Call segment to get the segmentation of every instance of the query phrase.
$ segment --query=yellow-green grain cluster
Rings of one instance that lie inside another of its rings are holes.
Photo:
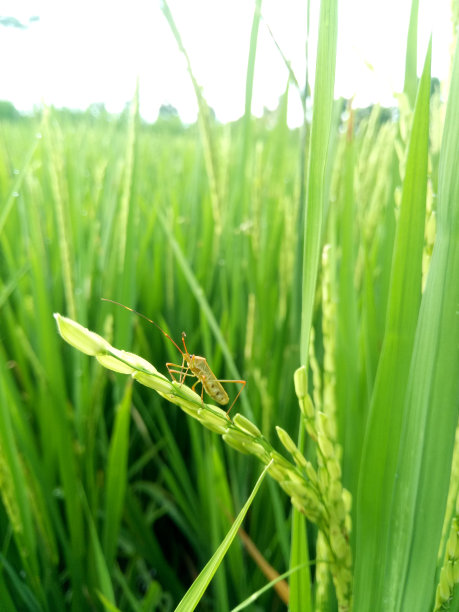
[[[449,605],[453,596],[454,589],[459,581],[459,425],[456,431],[455,446],[454,450],[451,474],[450,486],[445,516],[445,521],[443,530],[441,551],[444,551],[443,558],[439,558],[439,565],[441,565],[441,571],[436,593],[435,608],[435,612],[450,609]]]
[[[451,602],[455,588],[459,582],[459,502],[456,508],[456,514],[452,521],[449,537],[447,541],[444,562],[441,569],[439,583],[437,588],[434,612],[450,609],[449,603]]]
[[[317,459],[318,467],[316,472],[310,465],[309,472],[316,475],[310,480],[315,484],[317,498],[320,502],[319,509],[322,513],[316,521],[323,534],[323,540],[327,546],[321,546],[319,561],[324,560],[328,562],[335,586],[340,609],[344,611],[350,609],[352,596],[352,556],[349,538],[351,526],[350,512],[351,506],[351,497],[348,491],[342,487],[341,478],[341,469],[337,451],[337,446],[329,417],[324,412],[316,412],[310,396],[306,394],[307,384],[305,367],[301,367],[295,373],[295,387],[306,430],[313,441],[317,442]],[[321,602],[325,596],[323,587],[318,597]],[[324,573],[324,567],[319,570]]]

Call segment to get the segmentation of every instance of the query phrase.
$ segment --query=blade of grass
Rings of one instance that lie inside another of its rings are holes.
[[[205,436],[205,457],[212,468],[206,470],[206,479],[209,471],[209,482],[214,498],[210,497],[208,504],[208,512],[216,526],[214,538],[212,542],[212,550],[216,549],[219,543],[226,533],[228,526],[234,519],[234,503],[230,486],[230,475],[224,461],[224,457],[220,445],[216,443],[215,437],[210,434]],[[231,585],[237,585],[236,593],[246,593],[247,577],[243,570],[243,559],[244,553],[241,546],[233,546],[228,551],[225,564],[228,569],[228,575],[224,584],[226,598],[234,590]],[[229,607],[227,600],[225,610]],[[215,499],[219,500],[217,505]]]
[[[119,243],[118,248],[118,270],[122,273],[126,271],[126,260],[129,254],[129,238],[128,233],[132,226],[132,216],[133,212],[131,208],[132,194],[134,179],[135,153],[136,141],[136,128],[138,117],[139,93],[139,87],[137,82],[135,95],[130,109],[126,148],[126,156],[125,171],[122,189],[119,216],[119,222],[117,227]]]
[[[2,571],[0,574],[0,600],[2,603],[2,607],[5,612],[17,612],[17,607],[12,598],[10,594],[7,586],[5,582],[4,572]]]
[[[44,141],[49,159],[48,170],[50,175],[50,179],[58,237],[59,251],[62,267],[62,282],[64,286],[67,310],[71,317],[76,317],[74,272],[73,263],[75,259],[75,252],[72,237],[70,214],[69,197],[64,167],[63,138],[60,130],[52,130],[50,123],[50,109],[45,112],[43,124],[45,136]]]
[[[440,158],[438,203],[437,214],[437,235],[419,317],[405,405],[400,451],[398,462],[393,505],[390,521],[391,528],[389,548],[392,552],[385,587],[385,610],[428,610],[431,605],[437,558],[448,491],[455,432],[458,423],[459,405],[459,245],[459,149],[457,145],[459,139],[459,47],[456,48]]]
[[[332,122],[337,38],[337,4],[335,0],[326,0],[321,3],[317,57],[315,77],[313,117],[311,128],[307,190],[306,213],[304,231],[303,276],[301,338],[301,362],[306,366],[309,347],[309,339],[313,316],[314,302],[321,248],[323,212],[325,205],[324,198],[325,186],[324,182],[327,163],[327,154]]]
[[[255,64],[257,45],[259,26],[260,24],[262,0],[256,0],[255,5],[250,38],[250,43],[246,77],[245,96],[245,107],[243,120],[242,139],[242,143],[239,170],[239,186],[247,185],[245,179],[247,162],[251,143],[252,123],[252,117],[251,113],[252,109],[253,87],[255,70]],[[247,194],[247,190],[242,190],[239,196],[243,197]]]
[[[267,472],[268,464],[263,471],[256,483],[247,501],[241,510],[229,531],[219,547],[199,575],[178,605],[175,612],[189,612],[195,608],[201,599],[207,587],[222,561],[229,547],[236,536],[246,514]]]
[[[250,596],[250,597],[231,610],[231,612],[239,612],[255,602],[260,596],[268,590],[275,587],[276,584],[284,580],[299,570],[304,569],[300,566],[294,567],[279,575]]]
[[[137,251],[137,237],[139,225],[138,213],[134,205],[134,195],[136,186],[135,173],[137,158],[139,111],[139,84],[137,83],[135,94],[129,110],[129,116],[127,130],[126,155],[122,188],[116,226],[116,251],[118,256],[116,276],[120,288],[117,293],[118,300],[126,304],[135,303],[135,282],[137,261],[136,257]],[[116,341],[123,345],[129,345],[131,335],[130,326],[118,324],[121,320],[120,313],[116,313]]]
[[[23,609],[29,612],[42,612],[43,608],[32,592],[23,581],[4,555],[0,552],[0,563],[3,568],[1,581],[3,584],[3,575],[8,575],[12,585],[24,607]],[[9,594],[5,594],[5,599],[1,598],[2,610],[11,610],[16,611],[17,607],[10,608],[11,598]],[[1,587],[0,592],[5,590]]]
[[[117,411],[112,437],[109,449],[106,477],[105,518],[103,529],[103,548],[107,566],[111,568],[114,561],[118,540],[127,482],[127,472],[129,439],[130,407],[132,392],[132,383],[127,385],[124,396]]]
[[[10,414],[8,409],[9,405],[7,387],[7,381],[3,379],[7,369],[2,350],[0,357],[1,368],[0,375],[0,395],[2,399],[0,405],[0,481],[2,501],[9,517],[11,528],[14,534],[19,554],[25,567],[31,576],[36,576],[38,571],[37,556],[37,542],[31,514],[31,508],[27,496],[27,490],[24,486],[25,477],[21,463],[20,453],[17,447]]]
[[[89,538],[91,545],[97,583],[96,589],[113,605],[115,604],[115,598],[110,574],[98,535],[97,530],[92,517],[86,500],[84,499],[83,507],[86,513],[86,518],[89,529]]]
[[[356,147],[354,132],[354,112],[351,108],[343,156],[342,197],[342,207],[336,211],[341,255],[337,283],[337,302],[339,306],[336,310],[336,408],[340,438],[344,450],[343,457],[343,470],[346,486],[354,494],[356,486],[363,434],[362,429],[361,407],[358,400],[359,384],[359,356],[358,337],[359,333],[358,305],[355,276],[358,236],[356,225],[355,187]]]
[[[130,487],[127,491],[125,511],[126,523],[129,529],[129,541],[138,556],[146,562],[149,566],[158,568],[158,573],[165,587],[177,596],[181,594],[184,590],[178,576],[173,569],[168,563],[152,529],[151,521],[145,515],[140,500]]]
[[[102,593],[98,593],[99,598],[103,605],[105,610],[109,612],[122,612],[119,608],[108,600]]]
[[[305,517],[298,510],[294,509],[292,513],[292,531],[291,546],[290,567],[299,567],[298,572],[293,573],[290,579],[290,597],[289,602],[290,610],[306,612],[312,609],[311,578],[309,563],[308,541]],[[295,565],[298,561],[302,562],[298,565]]]
[[[416,104],[409,146],[400,213],[394,249],[385,335],[375,383],[363,451],[358,497],[356,538],[355,603],[357,609],[384,609],[381,599],[386,558],[390,553],[387,540],[390,527],[389,519],[399,446],[404,403],[421,296],[422,259],[427,181],[427,168],[429,125],[430,75],[431,51],[429,46]],[[376,557],[380,560],[376,565],[373,561]]]
[[[21,170],[15,179],[8,198],[2,208],[0,216],[0,236],[3,236],[3,230],[9,215],[17,198],[30,167],[32,160],[41,138],[41,134],[37,134],[26,156]]]
[[[403,92],[407,95],[412,108],[414,108],[416,98],[417,84],[417,38],[418,22],[419,0],[412,0],[408,33],[406,54],[405,63],[405,75]]]
[[[309,161],[307,180],[302,281],[301,332],[300,348],[302,364],[307,365],[315,295],[321,246],[325,187],[324,183],[327,163],[327,154],[332,122],[337,38],[337,0],[323,0],[320,9],[318,43],[315,77],[313,114],[308,163]],[[310,576],[309,567],[293,574],[290,586],[291,610],[297,612],[307,610],[311,608]],[[295,508],[293,511],[291,567],[301,566],[308,561],[307,539],[304,519]],[[304,430],[300,428],[298,447],[302,452],[304,445]]]

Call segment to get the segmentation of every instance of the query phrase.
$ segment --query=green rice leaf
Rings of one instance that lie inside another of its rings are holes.
[[[308,541],[306,527],[306,519],[298,510],[294,509],[292,519],[292,533],[296,536],[292,538],[292,547],[290,564],[291,568],[297,567],[293,563],[301,559],[302,563],[299,567],[299,571],[292,574],[290,580],[290,598],[289,605],[291,611],[305,612],[312,610],[311,591],[311,580],[309,564],[309,560]]]
[[[459,409],[459,176],[459,114],[459,52],[456,48],[440,158],[437,218],[437,235],[419,317],[405,405],[400,451],[393,504],[390,520],[391,530],[388,546],[392,552],[385,585],[384,609],[398,611],[412,610],[421,611],[431,609],[438,551],[448,491],[455,432],[458,423]]]
[[[323,0],[320,10],[317,57],[315,75],[313,116],[312,120],[307,181],[302,281],[301,342],[300,347],[302,364],[307,365],[310,334],[313,318],[314,302],[323,233],[322,228],[325,204],[326,184],[326,170],[333,111],[337,34],[338,21],[336,0]],[[306,567],[292,576],[290,596],[292,612],[309,610],[311,605],[310,569]],[[298,510],[293,509],[294,517],[292,527],[292,549],[290,561],[290,567],[301,566],[308,562],[308,545],[304,518],[298,515]],[[304,432],[301,428],[297,447],[302,453],[304,445]]]
[[[89,538],[92,545],[95,569],[95,576],[97,580],[97,584],[98,590],[105,598],[109,602],[113,605],[115,604],[115,598],[109,570],[107,565],[94,522],[86,502],[85,504],[86,516],[89,527]]]
[[[16,593],[17,597],[22,603],[21,609],[31,612],[41,612],[42,608],[39,602],[29,588],[17,573],[15,569],[8,561],[4,555],[0,552],[0,565],[2,572],[2,577],[0,580],[0,592],[2,608],[6,612],[16,612],[17,609],[12,602],[11,595],[6,589],[6,585],[3,577],[8,576],[12,586],[11,591]]]
[[[189,612],[195,608],[201,599],[215,573],[222,561],[236,535],[251,504],[256,495],[267,472],[269,466],[266,466],[259,478],[251,494],[222,542],[216,551],[180,602],[176,608],[176,612]]]
[[[232,609],[231,612],[239,612],[245,609],[254,602],[265,592],[275,586],[275,584],[299,571],[299,570],[304,568],[300,567],[293,567],[287,571],[281,574],[274,579],[269,582],[256,592],[252,593],[250,597],[245,600]]]
[[[337,37],[337,0],[325,0],[321,3],[319,27],[319,35],[315,76],[313,116],[311,130],[307,187],[307,200],[304,233],[302,308],[301,335],[301,360],[304,365],[307,360],[310,331],[313,315],[314,300],[321,249],[324,197],[326,191],[325,180],[328,148],[332,121]]]
[[[403,411],[421,297],[422,255],[424,238],[429,123],[430,65],[431,53],[429,47],[415,109],[409,147],[400,214],[393,255],[389,299],[384,340],[375,383],[363,451],[359,485],[356,534],[357,540],[355,578],[355,604],[357,609],[380,609],[386,559],[386,555],[391,552],[387,547],[387,539],[390,533],[390,511],[399,450]]]
[[[106,496],[105,501],[105,515],[106,519],[104,523],[103,543],[106,560],[108,567],[112,565],[116,550],[120,527],[127,481],[127,474],[129,439],[130,408],[132,392],[132,383],[127,385],[125,393],[117,412],[112,438],[110,444],[107,469]]]
[[[0,396],[2,400],[0,404],[0,485],[1,499],[9,520],[10,526],[15,538],[18,551],[27,570],[32,573],[37,572],[37,540],[32,518],[31,506],[28,497],[28,489],[24,484],[26,480],[20,454],[16,441],[10,412],[12,408],[8,388],[10,381],[7,377],[8,370],[1,350],[0,355]]]
[[[105,610],[109,612],[121,612],[119,608],[115,605],[110,602],[102,593],[98,593],[99,598],[103,605]]]
[[[407,96],[412,107],[414,107],[416,97],[417,85],[417,54],[418,50],[417,39],[418,22],[419,0],[412,0],[410,19],[407,42],[405,65],[405,69],[404,92]]]

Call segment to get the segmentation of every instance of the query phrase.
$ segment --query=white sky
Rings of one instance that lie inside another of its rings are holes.
[[[91,103],[103,102],[110,112],[120,112],[133,95],[137,76],[140,80],[141,115],[154,122],[161,104],[173,104],[187,123],[195,120],[197,106],[185,63],[160,8],[159,0],[132,0],[128,3],[103,0],[0,0],[0,16],[13,16],[25,22],[33,15],[41,19],[25,30],[0,26],[0,99],[12,101],[19,110],[28,110],[40,102],[73,108],[87,108]],[[355,97],[355,106],[365,106],[373,102],[392,104],[392,93],[402,90],[410,0],[340,0],[338,53],[335,96]],[[247,63],[254,2],[249,0],[170,0],[169,5],[191,60],[194,72],[208,102],[221,121],[234,120],[243,114]],[[284,53],[290,61],[299,81],[303,85],[305,69],[306,0],[263,0],[262,12]],[[421,69],[429,35],[433,30],[433,59],[432,74],[442,80],[448,76],[452,30],[450,18],[450,0],[421,0],[419,15],[419,46],[418,73]],[[274,109],[287,84],[287,71],[262,21],[260,25],[252,112],[261,116],[264,106]],[[296,124],[301,106],[292,88],[289,103],[289,123]],[[311,40],[311,67],[314,61],[315,40]]]

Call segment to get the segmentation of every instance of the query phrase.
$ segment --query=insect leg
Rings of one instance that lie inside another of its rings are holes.
[[[204,403],[203,401],[204,385],[201,379],[198,378],[194,384],[193,383],[192,390],[194,391],[197,384],[201,383],[202,387],[201,392],[201,401],[203,405]]]
[[[196,375],[190,372],[188,373],[185,368],[185,373],[184,371],[179,369],[177,370],[170,368],[168,370],[172,378],[172,374],[178,374],[182,377],[183,376],[194,377],[195,379]]]
[[[232,408],[236,402],[243,389],[244,389],[247,383],[247,381],[243,380],[236,380],[222,379],[218,379],[218,382],[222,383],[223,382],[238,383],[242,385],[236,396],[226,413],[228,415]]]
[[[185,358],[183,358],[181,366],[177,364],[170,362],[166,362],[166,366],[170,375],[175,382],[176,380],[174,373],[180,375],[178,383],[183,384],[185,378],[188,374],[189,368],[189,364],[185,369]]]

